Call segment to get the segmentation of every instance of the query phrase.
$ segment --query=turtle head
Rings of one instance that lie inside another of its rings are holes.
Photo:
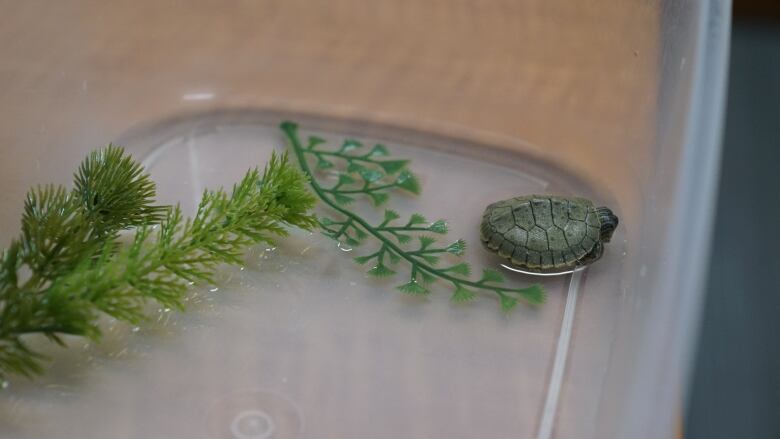
[[[619,219],[609,208],[605,207],[600,207],[596,209],[601,225],[600,233],[600,237],[602,242],[609,242],[615,229],[616,229],[619,223]]]

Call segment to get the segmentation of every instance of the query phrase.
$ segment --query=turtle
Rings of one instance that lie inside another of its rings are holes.
[[[589,199],[570,197],[542,195],[530,195],[517,197],[492,203],[485,208],[480,228],[481,241],[487,250],[496,253],[519,269],[534,273],[557,273],[570,271],[598,260],[602,256],[605,243],[609,242],[619,222],[618,218],[608,207],[596,207]]]

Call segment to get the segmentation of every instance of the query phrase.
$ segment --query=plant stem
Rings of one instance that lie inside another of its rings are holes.
[[[400,226],[384,226],[382,227],[377,227],[376,230],[379,231],[386,231],[390,232],[397,231],[410,231],[427,232],[425,231],[431,232],[431,230],[427,227],[422,227]]]
[[[398,186],[395,184],[380,185],[382,186],[369,187],[358,189],[342,190],[337,187],[329,188],[320,188],[324,192],[333,193],[352,194],[361,193],[374,192]]]
[[[323,155],[336,157],[344,159],[349,161],[353,160],[358,161],[362,161],[368,163],[376,163],[378,162],[370,157],[354,156],[345,154],[340,152],[324,151],[316,150],[302,149],[301,151],[304,153],[308,153],[313,154],[319,156]]]

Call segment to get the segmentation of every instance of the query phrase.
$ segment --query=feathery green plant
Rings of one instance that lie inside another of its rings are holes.
[[[493,292],[498,296],[502,309],[508,311],[515,307],[520,299],[532,305],[544,302],[544,290],[537,284],[524,288],[512,288],[503,285],[505,280],[500,272],[485,268],[477,281],[470,278],[471,268],[469,264],[462,262],[440,267],[442,255],[462,256],[467,248],[462,238],[446,245],[438,244],[437,237],[448,233],[448,226],[445,220],[429,221],[418,213],[413,214],[404,222],[395,210],[386,209],[381,224],[371,224],[349,207],[359,195],[368,197],[377,207],[387,202],[393,189],[417,194],[421,191],[418,180],[407,168],[408,160],[388,159],[389,153],[385,145],[377,144],[366,152],[362,143],[353,139],[346,139],[338,150],[322,149],[325,139],[310,135],[305,143],[299,137],[297,124],[285,121],[281,125],[302,170],[308,175],[311,188],[318,198],[334,212],[333,217],[319,217],[320,227],[327,236],[351,246],[359,245],[368,238],[372,238],[378,243],[378,251],[354,258],[358,264],[371,264],[368,274],[377,277],[390,277],[397,273],[392,267],[402,261],[410,266],[409,280],[396,288],[404,293],[412,295],[429,295],[429,285],[437,279],[450,284],[453,289],[452,300],[456,302],[466,302],[475,298],[477,292]],[[336,175],[338,179],[332,186],[325,187],[318,180],[314,170],[326,170]]]
[[[182,309],[189,281],[211,282],[219,263],[240,263],[243,251],[250,245],[286,235],[285,225],[311,229],[317,224],[315,218],[307,213],[316,201],[306,189],[306,177],[288,162],[287,155],[273,155],[262,174],[256,169],[250,170],[231,192],[205,190],[194,218],[185,218],[178,206],[154,206],[155,186],[141,166],[119,148],[111,145],[89,155],[76,172],[73,190],[51,185],[31,189],[25,201],[21,236],[0,254],[0,380],[15,374],[29,377],[42,372],[43,356],[30,348],[25,338],[33,334],[41,334],[64,346],[63,335],[83,336],[95,340],[100,338],[99,316],[106,315],[135,325],[145,320],[144,305],[152,300],[165,307]],[[129,244],[123,246],[118,240],[120,231],[134,228],[134,236]]]

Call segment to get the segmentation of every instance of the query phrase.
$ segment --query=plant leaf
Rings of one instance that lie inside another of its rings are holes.
[[[460,239],[455,242],[449,245],[445,250],[449,253],[459,256],[463,255],[465,251],[466,247],[465,240]]]
[[[408,225],[412,225],[423,224],[427,223],[427,219],[422,215],[417,213],[413,213],[415,214],[412,214],[409,220]]]
[[[388,223],[396,219],[400,219],[400,215],[395,211],[391,209],[386,209],[384,212],[384,220]]]
[[[428,248],[428,247],[436,242],[436,238],[430,236],[424,235],[420,236],[418,236],[418,241],[419,239],[420,245],[419,250],[424,250]]]
[[[492,282],[493,283],[504,283],[505,279],[503,274],[497,271],[490,269],[484,269],[483,272],[482,277],[479,282],[482,283]]]
[[[436,278],[432,275],[426,271],[420,271],[419,274],[424,284],[430,284],[434,282]]]
[[[534,284],[526,288],[519,290],[520,293],[527,302],[531,304],[538,305],[544,303],[546,300],[546,295],[544,289],[538,284]]]
[[[390,269],[383,264],[378,264],[367,272],[370,275],[376,277],[388,277],[394,275],[396,272]]]
[[[437,220],[428,227],[428,230],[435,233],[442,234],[446,234],[448,231],[448,226],[445,220]]]
[[[375,162],[380,166],[381,166],[384,171],[389,175],[394,174],[403,169],[408,165],[409,161],[407,160],[389,160],[385,161],[381,161]]]
[[[432,265],[437,265],[441,259],[437,256],[436,256],[428,254],[424,254],[420,256],[429,264]]]
[[[412,240],[411,236],[404,234],[398,233],[394,233],[394,235],[398,241],[399,243],[403,244],[407,243]]]
[[[329,226],[334,224],[334,222],[331,218],[325,217],[318,217],[319,224],[322,226]]]
[[[354,198],[338,193],[333,193],[334,200],[339,204],[346,206],[354,202]]]
[[[365,181],[371,183],[375,182],[381,179],[385,175],[378,171],[372,169],[364,168],[357,171]]]
[[[399,286],[396,288],[406,294],[419,296],[422,295],[427,295],[430,291],[424,287],[414,280]]]
[[[352,139],[345,139],[339,151],[340,152],[347,152],[363,147],[362,143],[356,140]]]
[[[368,236],[367,233],[362,230],[362,229],[355,227],[354,230],[355,234],[355,238],[359,241],[362,241]]]
[[[347,166],[347,172],[352,173],[358,173],[366,168],[358,163],[353,161],[350,161]]]
[[[463,262],[449,267],[444,270],[447,271],[459,274],[465,276],[469,276],[471,271],[470,265],[467,263]]]
[[[518,302],[515,298],[509,296],[503,295],[500,296],[500,301],[501,307],[504,312],[508,312],[515,308]]]
[[[371,197],[372,201],[375,206],[379,206],[385,203],[389,199],[389,195],[385,193],[377,192],[369,192],[369,196]]]
[[[322,169],[326,169],[334,167],[334,164],[330,161],[327,160],[321,157],[319,157],[317,163],[317,168]]]
[[[372,149],[367,156],[369,157],[378,156],[388,156],[389,152],[385,146],[381,144],[376,144]]]
[[[411,173],[406,170],[400,172],[396,181],[396,185],[401,188],[414,194],[420,194],[420,186],[419,182],[416,177]]]
[[[351,176],[348,174],[341,173],[340,175],[339,173],[339,180],[338,184],[339,186],[343,185],[347,185],[355,183],[355,179]]]
[[[360,245],[360,241],[348,235],[345,235],[345,243],[351,246],[355,247]]]
[[[459,285],[456,288],[456,289],[451,298],[452,301],[458,303],[463,303],[471,301],[476,297],[476,294],[472,291]]]
[[[326,143],[326,140],[316,136],[310,136],[308,139],[308,144],[307,149],[311,150],[315,148],[315,146],[321,144]]]

